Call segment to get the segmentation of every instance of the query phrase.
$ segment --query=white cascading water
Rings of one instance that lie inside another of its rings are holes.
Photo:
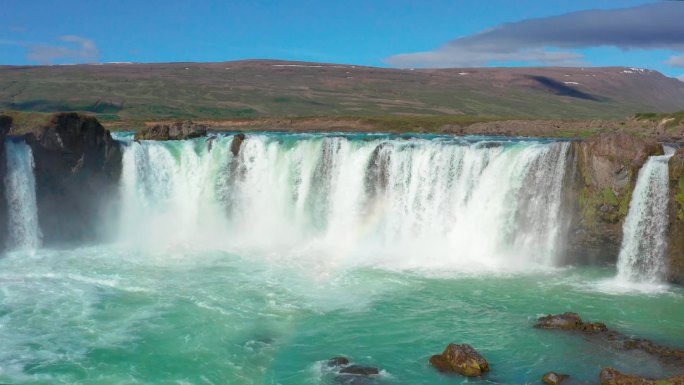
[[[381,266],[391,268],[432,268],[464,271],[529,268],[534,265],[549,266],[554,265],[562,235],[561,200],[569,146],[567,142],[470,142],[453,139],[390,139],[377,137],[349,138],[340,136],[272,135],[251,135],[243,143],[236,158],[231,152],[232,136],[220,136],[212,140],[210,151],[205,139],[171,142],[126,142],[122,182],[123,205],[121,227],[122,240],[148,248],[175,249],[179,247],[223,247],[261,251],[271,258],[293,257],[297,260],[307,256],[322,264]]]
[[[41,246],[41,233],[39,227],[36,199],[33,156],[30,147],[23,142],[15,142],[7,139],[5,146],[7,161],[7,169],[5,180],[6,195],[8,207],[8,243],[9,249],[20,250],[34,250]]]
[[[660,281],[665,267],[664,255],[667,247],[668,207],[669,197],[668,172],[668,161],[674,152],[673,148],[665,147],[665,155],[650,157],[638,173],[637,181],[631,198],[629,210],[623,226],[623,239],[617,265],[618,271],[617,280],[627,282],[635,282],[656,283]]]

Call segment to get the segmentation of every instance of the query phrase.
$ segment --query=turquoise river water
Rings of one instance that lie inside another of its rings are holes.
[[[575,383],[597,383],[598,373],[606,365],[652,377],[670,373],[657,362],[638,354],[609,350],[579,336],[532,328],[535,319],[542,314],[575,311],[588,320],[603,320],[611,329],[684,348],[684,290],[655,280],[635,281],[618,277],[616,267],[572,267],[560,259],[565,233],[561,203],[568,142],[503,141],[492,137],[458,141],[436,137],[414,138],[265,135],[248,135],[237,156],[230,154],[231,135],[217,137],[209,150],[204,139],[173,143],[133,142],[126,138],[121,189],[122,202],[116,216],[102,221],[113,237],[99,244],[55,249],[40,246],[39,225],[15,235],[16,248],[0,259],[0,384],[341,384],[322,362],[330,357],[344,355],[356,363],[380,367],[381,374],[363,384],[538,384],[542,373],[551,370],[571,374]],[[428,365],[428,358],[451,342],[471,344],[489,360],[492,372],[478,379],[441,375]],[[35,223],[35,215],[17,202],[16,222]]]

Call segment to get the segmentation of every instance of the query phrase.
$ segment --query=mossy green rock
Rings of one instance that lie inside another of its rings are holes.
[[[617,256],[622,235],[621,226],[628,212],[631,195],[639,170],[650,156],[663,154],[662,146],[654,140],[645,139],[624,133],[617,132],[604,134],[573,143],[572,151],[577,164],[575,183],[577,201],[575,209],[577,212],[574,226],[577,236],[572,244],[580,251],[594,250],[597,255]]]
[[[429,361],[431,365],[441,372],[455,372],[467,377],[474,377],[479,376],[490,370],[487,360],[468,344],[455,344],[451,343],[445,349],[442,354],[432,356]]]

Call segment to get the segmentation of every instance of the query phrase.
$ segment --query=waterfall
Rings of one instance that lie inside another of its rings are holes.
[[[25,142],[15,142],[11,140],[5,140],[5,147],[7,158],[7,172],[5,178],[6,195],[8,207],[8,245],[10,249],[33,250],[41,246],[41,233],[39,227],[36,199],[33,156],[30,148]]]
[[[123,162],[121,240],[146,246],[164,248],[198,244],[259,249],[270,255],[292,254],[307,255],[329,263],[379,265],[397,268],[430,267],[467,270],[527,267],[531,265],[554,266],[562,239],[561,202],[569,142],[471,140],[455,138],[394,138],[375,135],[355,136],[266,134],[248,136],[235,157],[230,150],[232,135],[214,138],[210,149],[204,139],[170,142],[126,142]]]
[[[664,257],[667,245],[668,204],[669,200],[668,181],[668,161],[675,150],[665,147],[666,155],[656,156],[651,156],[639,171],[636,184],[631,199],[628,213],[623,226],[623,239],[618,261],[618,281],[634,281],[655,283],[660,280],[665,268]]]

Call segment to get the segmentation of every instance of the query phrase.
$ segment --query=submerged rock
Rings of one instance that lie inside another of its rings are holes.
[[[564,374],[560,374],[553,372],[548,372],[543,375],[541,380],[544,384],[551,385],[557,385],[561,383],[570,376]]]
[[[169,124],[159,124],[142,129],[135,134],[135,140],[157,140],[161,141],[172,140],[183,140],[206,136],[207,132],[207,126],[199,124],[189,121],[176,122]]]
[[[455,372],[468,377],[474,377],[479,376],[490,370],[487,360],[478,352],[468,344],[455,344],[451,343],[445,349],[442,354],[432,356],[429,361],[431,365],[441,372]]]
[[[605,368],[600,371],[599,379],[601,385],[680,385],[684,384],[684,375],[675,376],[663,379],[648,379],[640,376],[624,374],[613,368]]]
[[[98,228],[104,215],[116,202],[119,192],[119,182],[122,166],[122,153],[119,143],[113,140],[109,132],[94,117],[75,113],[56,113],[47,125],[32,133],[26,134],[25,139],[32,151],[35,165],[36,195],[39,221],[45,244],[92,240],[99,235]]]

